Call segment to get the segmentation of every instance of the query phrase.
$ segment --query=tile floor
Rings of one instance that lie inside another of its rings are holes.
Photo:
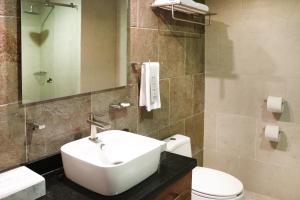
[[[278,200],[280,199],[276,199],[271,197],[256,193],[249,191],[245,191],[245,200]]]

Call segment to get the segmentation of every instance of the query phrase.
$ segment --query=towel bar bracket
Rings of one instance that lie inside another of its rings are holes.
[[[172,14],[172,18],[173,20],[185,22],[190,23],[196,24],[200,25],[205,26],[211,25],[211,17],[212,15],[216,15],[216,13],[208,13],[202,16],[208,16],[208,21],[207,23],[203,23],[198,21],[185,19],[180,18],[176,16],[175,15],[175,10],[174,5],[172,5],[171,10]]]

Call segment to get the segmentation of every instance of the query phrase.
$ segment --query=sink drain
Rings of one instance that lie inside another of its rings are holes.
[[[114,165],[119,165],[123,163],[123,161],[117,161],[112,163]]]

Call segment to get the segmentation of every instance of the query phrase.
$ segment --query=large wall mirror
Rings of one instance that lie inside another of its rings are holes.
[[[21,19],[22,73],[22,99],[23,103],[30,103],[95,91],[125,86],[127,83],[127,63],[128,11],[128,0],[21,0]]]

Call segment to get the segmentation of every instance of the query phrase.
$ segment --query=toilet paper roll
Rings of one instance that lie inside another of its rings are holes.
[[[280,97],[269,96],[267,100],[267,111],[269,112],[278,113],[282,113],[283,111],[283,99],[284,98]]]
[[[265,128],[265,137],[269,140],[273,142],[279,142],[280,138],[280,130],[279,126],[269,125],[268,124]]]

